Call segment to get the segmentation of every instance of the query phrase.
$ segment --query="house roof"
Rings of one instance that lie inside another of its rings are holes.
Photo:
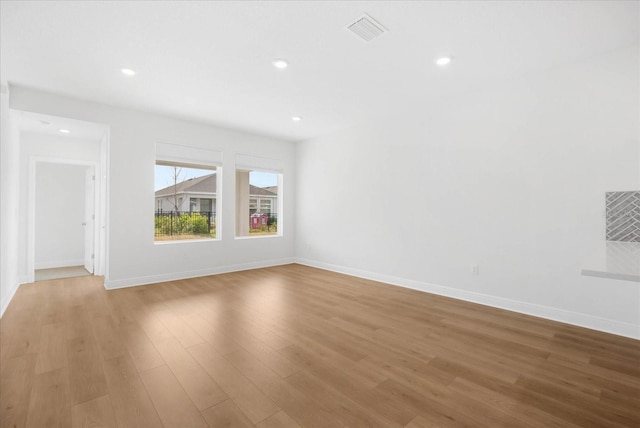
[[[268,190],[270,189],[268,188],[261,188],[256,186],[250,185],[250,196],[277,196],[277,187],[275,187],[275,191]]]
[[[262,188],[264,189],[275,194],[277,194],[278,190],[277,191],[278,187],[276,186],[269,186]]]
[[[210,174],[195,178],[192,178],[156,191],[155,194],[156,197],[165,196],[170,196],[174,194],[179,194],[188,192],[193,193],[207,192],[211,193],[215,193],[217,187],[216,180],[216,173]]]
[[[171,186],[166,187],[155,192],[156,197],[170,196],[175,194],[194,193],[216,193],[217,185],[216,173],[212,173],[204,176],[189,179]],[[268,188],[261,188],[250,184],[250,196],[266,196],[277,197],[277,186],[271,186]]]

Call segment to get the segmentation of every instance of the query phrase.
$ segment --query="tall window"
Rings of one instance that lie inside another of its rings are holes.
[[[247,169],[236,169],[236,236],[243,237],[278,235],[282,234],[279,222],[279,208],[281,201],[281,189],[282,174],[264,171]]]
[[[189,166],[179,165],[160,161],[156,163],[155,188],[156,209],[154,227],[156,241],[195,239],[210,239],[216,237],[216,208],[217,172],[215,167]]]
[[[219,179],[221,168],[215,164],[221,163],[221,153],[213,151],[164,143],[156,143],[155,190],[154,236],[156,241],[168,241],[219,238],[218,218],[220,205],[219,190],[220,186]]]

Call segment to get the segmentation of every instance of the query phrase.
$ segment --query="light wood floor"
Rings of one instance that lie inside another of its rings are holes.
[[[640,343],[633,340],[306,267],[291,265],[106,292],[97,277],[70,278],[21,286],[0,323],[0,398],[2,427],[262,427],[524,427],[640,427]]]

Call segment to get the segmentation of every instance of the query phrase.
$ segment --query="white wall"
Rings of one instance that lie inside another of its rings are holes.
[[[85,200],[86,172],[88,167],[53,163],[38,163],[36,171],[35,213],[35,269],[84,265]]]
[[[18,272],[18,244],[19,240],[17,224],[19,217],[19,194],[18,190],[19,176],[19,135],[15,117],[9,110],[9,91],[7,87],[3,86],[0,96],[0,317],[4,312],[19,285]]]
[[[585,261],[604,241],[604,193],[613,190],[637,190],[640,186],[638,45],[615,53],[443,101],[434,106],[398,105],[396,115],[367,123],[349,130],[300,143],[297,147],[296,254],[300,262],[520,311],[640,338],[640,288],[637,283],[580,276]],[[479,264],[480,275],[471,275],[471,264]]]
[[[294,224],[287,224],[285,236],[253,239],[236,240],[234,234],[235,206],[234,202],[235,184],[234,160],[236,154],[246,154],[280,160],[283,167],[285,186],[284,202],[285,218],[293,219],[295,177],[293,144],[257,135],[192,123],[162,116],[111,107],[67,98],[19,87],[14,87],[10,106],[15,109],[78,119],[90,122],[101,123],[109,126],[109,165],[107,174],[109,199],[107,227],[108,243],[108,265],[105,281],[107,287],[111,288],[289,262],[294,258]],[[221,240],[178,243],[154,243],[153,213],[155,208],[154,187],[155,144],[158,141],[223,151],[221,207]]]

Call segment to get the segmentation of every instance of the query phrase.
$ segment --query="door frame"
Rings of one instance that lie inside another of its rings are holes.
[[[94,167],[86,167],[84,171],[85,175],[84,202],[84,220],[83,224],[84,228],[83,241],[84,252],[83,256],[84,262],[84,268],[93,275],[95,271],[95,198],[95,186],[96,172]]]
[[[35,281],[35,224],[36,202],[36,172],[39,164],[46,163],[80,166],[85,166],[89,168],[93,168],[95,179],[93,186],[94,202],[93,201],[95,217],[93,235],[94,235],[93,244],[95,257],[94,262],[94,275],[105,275],[106,265],[106,249],[105,234],[100,231],[105,228],[106,215],[106,198],[102,181],[102,172],[100,162],[41,156],[29,156],[28,177],[27,224],[27,281],[31,283]]]

